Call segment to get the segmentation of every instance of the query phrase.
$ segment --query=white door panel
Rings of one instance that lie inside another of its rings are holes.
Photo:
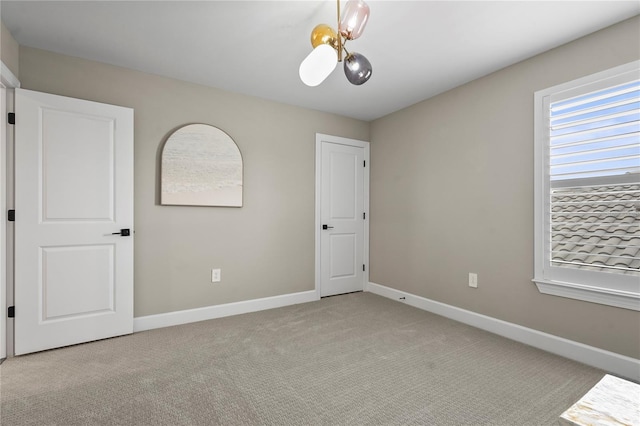
[[[62,220],[78,221],[83,220],[114,222],[114,189],[113,184],[115,141],[114,136],[115,119],[111,117],[105,118],[43,108],[41,113],[42,121],[42,131],[46,136],[42,141],[42,169],[44,186],[43,209],[43,221]],[[69,128],[73,128],[74,138],[69,138]]]
[[[42,293],[43,297],[42,318],[43,323],[65,318],[81,317],[93,314],[115,312],[114,298],[115,294],[114,260],[115,244],[108,245],[96,245],[56,247],[41,247],[42,271]]]
[[[362,263],[360,263],[360,268],[357,266],[361,257],[358,253],[357,247],[358,243],[358,237],[356,233],[342,234],[333,233],[329,235],[330,253],[330,263],[329,279],[343,278],[348,277],[357,278],[358,271],[361,267]]]
[[[362,161],[361,148],[345,147],[341,145],[325,145],[324,148],[326,154],[324,160],[328,161],[328,173],[329,193],[325,192],[330,209],[328,219],[338,219],[355,220],[357,215],[356,210],[362,210],[361,203],[361,194],[356,193],[362,186],[358,179],[362,179]]]
[[[365,169],[364,165],[365,149],[361,146],[355,146],[323,140],[321,148],[321,202],[320,213],[322,225],[328,225],[320,233],[320,252],[321,296],[326,296],[364,290],[365,240]]]
[[[133,329],[133,191],[133,110],[126,108],[24,90],[17,89],[15,103],[16,112],[15,187],[15,355],[131,333]],[[122,229],[131,229],[129,237],[117,234]]]

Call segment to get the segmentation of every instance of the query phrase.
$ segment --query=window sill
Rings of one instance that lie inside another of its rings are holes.
[[[540,293],[575,299],[633,310],[640,311],[640,294],[636,293],[583,285],[535,279],[534,280]]]

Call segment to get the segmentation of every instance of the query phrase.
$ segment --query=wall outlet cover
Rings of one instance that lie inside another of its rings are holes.
[[[469,273],[469,279],[468,283],[469,287],[476,288],[478,287],[478,278],[476,273]]]

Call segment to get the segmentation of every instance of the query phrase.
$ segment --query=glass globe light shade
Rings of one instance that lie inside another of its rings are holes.
[[[368,5],[362,0],[349,0],[346,4],[341,16],[339,24],[339,30],[340,34],[349,40],[357,39],[363,32],[369,17],[370,10]]]
[[[362,54],[352,52],[344,59],[344,69],[345,75],[351,84],[360,85],[368,81],[372,74],[372,68],[368,59]]]
[[[331,46],[335,49],[339,48],[338,47],[338,36],[333,28],[326,24],[319,24],[312,30],[311,37],[311,43],[313,48],[317,47],[321,44],[327,44]]]
[[[313,87],[318,85],[326,79],[336,67],[338,58],[336,50],[328,44],[320,44],[303,60],[299,68],[299,75],[304,84]]]

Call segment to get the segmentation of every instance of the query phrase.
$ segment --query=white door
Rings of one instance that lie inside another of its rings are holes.
[[[132,333],[133,324],[133,109],[126,108],[24,90],[16,89],[15,100],[16,121],[15,136],[15,355]]]
[[[323,135],[318,135],[320,142],[321,165],[320,170],[320,267],[321,297],[363,290],[366,276],[365,236],[367,204],[365,200],[366,173],[365,146],[368,150],[368,143]]]

